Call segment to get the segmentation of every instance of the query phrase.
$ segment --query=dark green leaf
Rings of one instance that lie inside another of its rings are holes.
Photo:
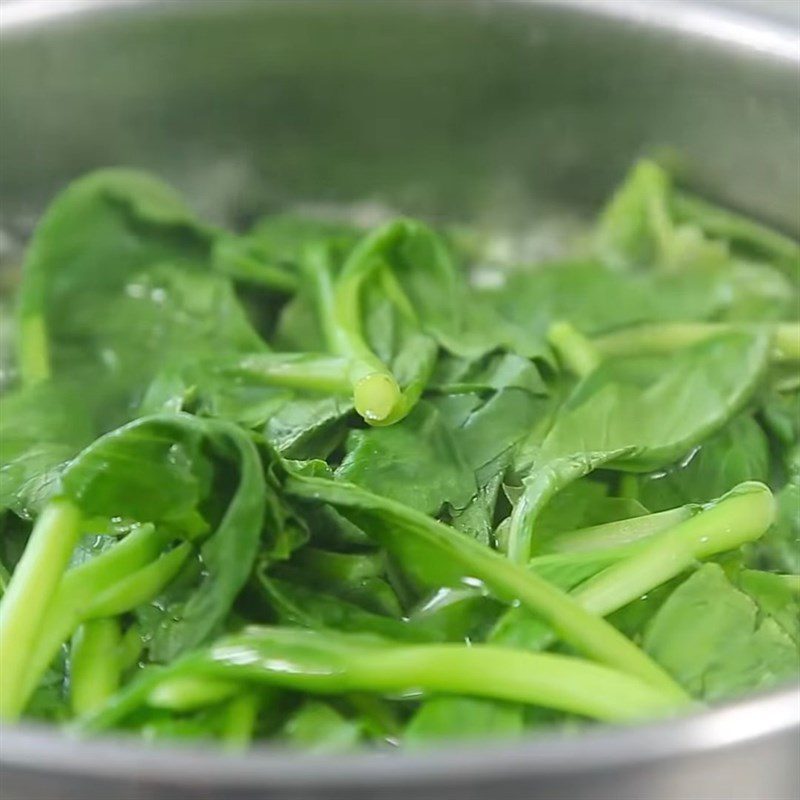
[[[515,558],[526,560],[536,519],[547,502],[564,486],[602,466],[635,472],[646,471],[664,467],[722,428],[753,394],[766,367],[768,344],[764,336],[736,333],[719,336],[678,353],[668,361],[607,360],[579,384],[561,408],[552,427],[543,442],[529,474],[524,480],[525,491],[515,510],[509,547]]]
[[[769,481],[769,458],[768,443],[759,425],[749,415],[737,418],[716,434],[687,453],[680,461],[664,470],[642,477],[639,481],[639,499],[650,511],[658,511],[689,503],[699,503],[720,495],[739,483],[749,480]]]
[[[92,439],[92,430],[86,411],[85,394],[67,384],[61,386],[48,382],[3,395],[0,399],[0,510],[9,508],[26,517],[38,511],[57,489],[60,474],[68,460]]]
[[[437,514],[446,502],[456,508],[464,508],[477,490],[474,472],[469,465],[467,456],[434,407],[423,402],[405,419],[389,427],[352,431],[348,437],[347,454],[335,475],[340,478],[401,502],[430,514]]]
[[[166,660],[202,642],[220,624],[253,570],[266,509],[272,531],[282,524],[275,497],[265,483],[261,459],[253,441],[238,428],[223,421],[202,420],[185,414],[140,419],[99,439],[72,462],[62,478],[64,487],[86,513],[170,524],[193,535],[208,527],[198,507],[208,491],[214,469],[221,469],[203,452],[206,447],[228,471],[232,461],[239,474],[230,501],[201,547],[203,570],[198,584],[187,586],[179,598],[171,597],[169,607],[156,603],[157,617],[149,648],[154,660]]]
[[[435,638],[424,626],[413,626],[391,617],[374,613],[334,595],[318,591],[293,581],[287,581],[261,574],[258,579],[279,623],[317,629],[330,629],[348,632],[366,632],[401,641],[428,641]]]

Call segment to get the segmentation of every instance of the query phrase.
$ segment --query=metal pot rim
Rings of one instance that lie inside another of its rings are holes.
[[[792,685],[675,719],[627,727],[600,726],[579,735],[540,735],[510,742],[495,741],[437,748],[420,753],[365,751],[333,755],[315,755],[268,746],[257,746],[243,754],[226,754],[213,747],[152,746],[117,735],[86,742],[65,736],[49,726],[25,725],[3,729],[0,744],[3,766],[66,774],[135,779],[167,785],[290,787],[353,787],[374,785],[383,781],[409,786],[451,780],[455,774],[462,780],[587,774],[655,763],[686,756],[700,757],[759,738],[777,736],[800,728],[800,685]]]
[[[496,741],[438,748],[419,753],[362,751],[344,755],[313,755],[260,745],[245,754],[230,755],[210,747],[152,746],[116,735],[86,742],[69,737],[49,726],[25,724],[0,729],[0,761],[4,766],[53,773],[139,780],[167,785],[290,787],[367,787],[386,781],[396,785],[445,782],[457,775],[461,781],[590,773],[651,764],[683,756],[702,757],[731,746],[800,730],[800,684],[794,684],[673,719],[628,727],[597,726],[580,735],[543,734],[509,742]],[[692,0],[498,0],[503,3],[521,5],[537,3],[577,14],[594,14],[614,18],[621,23],[660,29],[740,51],[745,55],[800,65],[800,35],[787,24],[719,6],[709,7]],[[63,0],[55,5],[42,0],[8,0],[0,16],[0,36],[12,36],[83,15],[152,9],[159,0]],[[226,0],[232,4],[250,0]],[[487,0],[469,0],[480,5]]]

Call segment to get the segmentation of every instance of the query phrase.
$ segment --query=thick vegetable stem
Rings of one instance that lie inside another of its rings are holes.
[[[568,322],[558,322],[551,325],[546,338],[567,368],[577,376],[584,377],[593,371],[600,364],[600,356],[591,341],[584,336]]]
[[[621,721],[672,713],[688,702],[630,675],[573,657],[551,654],[535,654],[489,645],[400,645],[370,637],[285,628],[251,627],[212,646],[209,650],[196,652],[166,668],[150,670],[96,714],[82,721],[81,729],[86,732],[100,730],[116,723],[144,704],[162,705],[165,687],[190,677],[267,684],[307,692],[329,694],[365,691],[391,694],[410,690],[464,694],[543,706],[608,721]],[[485,680],[502,663],[503,680]]]
[[[606,615],[618,609],[679,574],[697,561],[738,547],[761,537],[773,522],[775,515],[775,503],[771,491],[761,483],[749,482],[739,485],[701,513],[677,525],[671,530],[655,537],[631,556],[608,568],[582,586],[573,596],[586,609],[596,614]]]
[[[642,540],[634,540],[598,551],[561,553],[533,559],[531,566],[548,564],[551,568],[558,561],[579,563],[582,557],[597,561],[598,553],[607,559],[608,566],[571,592],[571,596],[585,609],[599,616],[606,616],[634,601],[688,569],[700,560],[737,548],[762,536],[774,521],[775,505],[773,496],[767,487],[756,481],[741,484],[694,516],[677,522],[673,527]],[[537,645],[541,650],[549,647],[557,638],[543,626]]]
[[[270,353],[249,354],[235,362],[227,364],[220,370],[233,378],[238,374],[246,374],[249,378],[257,380],[269,385],[307,391],[336,394],[347,394],[352,388],[348,375],[349,361],[341,357],[300,353]]]
[[[362,294],[364,283],[377,273],[383,274],[390,268],[378,254],[384,245],[398,236],[401,229],[395,225],[389,225],[364,238],[348,257],[339,274],[333,279],[328,261],[328,255],[324,247],[312,248],[307,254],[307,272],[312,283],[319,315],[328,345],[335,353],[349,361],[346,377],[352,388],[355,409],[369,423],[375,425],[390,424],[408,413],[412,404],[403,402],[403,394],[393,373],[373,351],[365,338],[362,322]],[[390,296],[403,315],[413,314],[410,304],[399,286],[389,278],[383,277],[384,288],[388,282],[391,287]]]
[[[245,692],[229,701],[225,709],[220,737],[226,750],[237,751],[246,748],[252,740],[260,705],[258,695],[253,692]]]
[[[771,360],[778,362],[792,362],[800,360],[800,323],[785,323],[754,325],[716,322],[680,322],[643,325],[618,331],[592,340],[593,345],[601,356],[668,355],[681,348],[690,346],[722,334],[739,331],[765,329],[769,334],[771,342]]]
[[[455,530],[403,505],[372,494],[352,485],[336,484],[324,479],[310,478],[292,478],[287,483],[287,489],[292,493],[330,502],[388,548],[401,547],[411,538],[437,550],[450,565],[459,568],[465,578],[477,579],[499,597],[508,602],[517,602],[545,619],[572,646],[596,660],[649,682],[677,698],[685,698],[685,693],[662,669],[621,633],[604,620],[588,612],[567,594],[531,572]]]
[[[185,712],[215,704],[236,696],[241,691],[237,682],[221,679],[185,676],[171,679],[162,683],[154,689],[149,698],[149,704],[156,707]]]
[[[41,315],[33,315],[24,318],[21,322],[21,332],[19,344],[19,369],[24,384],[31,385],[44,381],[50,377],[50,359],[48,342],[44,319]]]
[[[142,526],[106,552],[68,571],[59,584],[39,635],[32,644],[32,649],[20,699],[24,706],[62,644],[68,640],[82,622],[93,618],[122,614],[151,599],[173,579],[184,562],[190,550],[189,545],[182,545],[159,558],[159,554],[164,545],[164,537],[150,526]]]
[[[556,553],[577,553],[621,547],[635,543],[645,541],[658,534],[670,529],[700,512],[700,506],[688,505],[659,512],[597,525],[560,534],[547,543],[544,551]]]
[[[32,649],[45,628],[46,619],[58,586],[80,534],[81,513],[68,499],[52,500],[38,518],[0,606],[0,719],[15,720],[24,708],[27,697],[24,689],[29,673]]]
[[[118,688],[120,677],[120,643],[121,639],[119,622],[114,618],[101,618],[89,621],[80,626],[73,638],[70,656],[70,689],[72,709],[76,715],[82,715],[99,709]]]

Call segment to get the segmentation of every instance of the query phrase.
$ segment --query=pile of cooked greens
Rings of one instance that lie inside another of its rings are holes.
[[[347,223],[289,214],[265,216],[242,235],[201,223],[172,190],[150,175],[119,169],[94,172],[71,185],[51,204],[30,241],[16,298],[15,365],[0,400],[0,718],[50,720],[85,734],[116,729],[148,739],[214,739],[231,748],[264,739],[317,751],[367,744],[419,747],[440,739],[516,736],[526,731],[660,717],[789,680],[798,674],[800,581],[800,247],[785,236],[678,189],[658,165],[642,161],[632,171],[569,260],[492,269],[472,237],[402,218],[368,231]]]

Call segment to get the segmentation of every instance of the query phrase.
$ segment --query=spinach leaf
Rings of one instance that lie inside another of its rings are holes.
[[[784,571],[795,574],[800,573],[800,470],[795,470],[790,475],[787,482],[777,494],[778,513],[774,524],[762,541],[758,542],[751,555],[751,559],[757,566],[767,569]]]
[[[719,496],[730,487],[748,480],[768,481],[769,477],[769,446],[763,431],[751,416],[742,416],[734,419],[718,433],[691,450],[678,463],[640,478],[638,486],[638,498],[649,510],[658,511],[684,504],[702,502],[711,497]]]
[[[446,502],[456,509],[464,508],[477,490],[474,473],[452,432],[448,428],[434,406],[421,401],[408,417],[392,426],[367,430],[356,430],[349,433],[346,456],[336,472],[337,477],[398,501],[432,515],[438,514]]]
[[[301,265],[309,248],[323,242],[344,258],[357,242],[361,235],[361,231],[351,225],[322,218],[294,213],[280,213],[263,217],[257,220],[245,238],[263,263],[297,272],[301,269]]]
[[[353,407],[351,402],[340,397],[312,398],[295,397],[269,418],[265,430],[265,437],[281,454],[289,458],[301,460],[328,457],[333,450],[340,445],[346,434],[346,423],[353,415]]]
[[[628,520],[648,514],[648,508],[634,498],[610,496],[610,487],[605,483],[586,478],[575,481],[553,497],[544,508],[537,522],[536,552],[552,549],[561,549],[559,545],[564,537],[559,534],[570,534],[576,537],[585,529],[619,521],[624,519]]]
[[[543,442],[530,472],[524,479],[524,492],[515,507],[510,530],[509,555],[517,561],[528,560],[536,521],[546,503],[564,486],[602,466],[637,472],[666,466],[722,427],[754,393],[765,367],[768,347],[765,337],[741,333],[721,336],[679,353],[667,363],[609,360],[580,382],[560,410],[551,429]]]
[[[644,645],[648,652],[666,668],[694,695],[710,700],[733,696],[789,679],[797,672],[798,648],[778,623],[771,617],[759,618],[758,607],[751,599],[733,586],[718,565],[708,563],[676,589],[653,618],[645,632]]]
[[[643,160],[636,164],[627,178],[614,194],[600,216],[596,234],[598,250],[607,261],[616,266],[628,268],[662,266],[672,269],[687,267],[705,267],[727,260],[729,253],[725,243],[706,239],[699,227],[689,224],[676,225],[671,212],[672,183],[668,174],[653,161]]]
[[[49,381],[25,388],[21,388],[0,397],[0,510],[9,508],[19,515],[27,517],[39,512],[57,489],[60,473],[67,462],[85,445],[91,441],[93,434],[92,427],[86,413],[84,394],[78,388],[65,383],[61,385]]]
[[[442,697],[429,700],[423,704],[405,728],[403,740],[405,747],[412,749],[424,748],[436,741],[451,741],[484,739],[490,737],[500,740],[518,737],[523,732],[524,722],[522,707],[509,703],[501,703],[473,698],[450,698]]]
[[[266,439],[282,454],[295,459],[325,458],[342,442],[346,433],[346,424],[353,411],[352,403],[345,395],[349,388],[346,379],[346,370],[339,359],[292,353],[262,353],[212,359],[193,364],[176,372],[164,371],[151,384],[139,409],[142,414],[153,414],[168,411],[189,410],[200,416],[225,419],[251,429],[262,430]]]
[[[395,592],[384,578],[388,571],[385,555],[382,551],[342,553],[309,546],[297,550],[287,562],[275,565],[271,574],[288,579],[294,583],[307,585],[317,590],[327,592],[358,605],[370,612],[387,615],[399,619],[402,614],[401,605]]]
[[[467,393],[488,393],[508,388],[517,388],[526,390],[534,395],[548,395],[549,390],[535,362],[514,353],[502,352],[493,352],[475,359],[457,357],[445,354],[440,359],[428,388],[444,395]]]
[[[478,297],[481,302],[488,304],[507,325],[512,325],[523,342],[543,342],[550,327],[556,321],[569,321],[585,334],[595,335],[648,321],[680,321],[711,318],[727,305],[730,288],[713,273],[682,273],[656,276],[620,274],[595,261],[577,261],[540,266],[534,269],[514,272],[500,286],[479,291]]]
[[[636,165],[601,214],[596,231],[596,247],[604,261],[617,268],[630,269],[652,268],[665,273],[684,272],[709,278],[728,294],[717,315],[724,309],[725,318],[751,320],[797,318],[797,286],[800,275],[800,248],[797,243],[770,229],[674,188],[668,174],[654,162],[645,160]]]
[[[240,474],[230,500],[201,546],[202,574],[199,584],[187,588],[185,595],[159,608],[150,643],[150,654],[156,660],[168,660],[204,641],[223,620],[250,575],[257,554],[265,515],[273,532],[283,524],[275,493],[265,482],[261,458],[252,439],[237,427],[220,420],[206,420],[186,415],[141,418],[97,440],[71,463],[63,475],[63,487],[86,513],[112,517],[119,516],[165,524],[188,536],[206,533],[210,525],[199,509],[210,490],[215,467],[204,448],[223,464],[235,463]]]
[[[785,576],[754,570],[745,569],[732,577],[737,586],[754,600],[758,606],[762,616],[771,617],[800,647],[800,593],[796,585],[790,585]]]
[[[293,625],[315,629],[330,629],[356,633],[365,632],[401,641],[428,641],[435,638],[424,626],[412,626],[391,617],[369,611],[354,603],[331,594],[310,588],[295,581],[283,580],[261,573],[258,578],[263,592],[277,619],[283,625]]]
[[[362,735],[361,727],[357,722],[344,718],[328,704],[317,701],[307,701],[287,720],[282,732],[282,737],[289,744],[296,747],[302,747],[305,752],[320,753],[342,752],[353,748],[358,742]]]
[[[19,294],[20,349],[19,364],[24,380],[33,381],[49,373],[48,349],[52,349],[53,369],[61,367],[63,350],[73,344],[73,312],[83,312],[86,302],[122,291],[131,275],[155,263],[177,260],[187,264],[196,264],[208,251],[209,231],[198,224],[180,199],[169,187],[147,174],[124,169],[108,169],[87,175],[69,186],[54,202],[40,223],[26,256],[23,281]]]
[[[95,406],[97,427],[107,430],[130,418],[145,386],[163,370],[193,361],[210,349],[233,352],[264,349],[265,345],[249,323],[228,279],[210,272],[208,257],[213,232],[198,223],[170,188],[144,173],[122,170],[106,170],[89,175],[69,187],[51,207],[36,232],[26,260],[19,299],[21,340],[25,349],[18,354],[24,381],[33,382],[51,373],[78,381],[91,380],[100,397]]]
[[[349,215],[269,214],[245,231],[215,229],[197,220],[175,193],[153,177],[130,170],[102,170],[77,181],[56,198],[35,233],[22,273],[17,318],[0,324],[0,717],[7,722],[31,715],[92,732],[116,726],[147,739],[201,739],[235,751],[261,738],[332,754],[364,744],[423,747],[435,740],[515,737],[528,730],[570,731],[590,720],[623,721],[674,713],[695,700],[716,700],[797,675],[800,529],[800,380],[800,246],[787,237],[679,189],[657,164],[638,163],[601,213],[593,233],[561,249],[561,260],[498,266],[494,244],[467,226],[438,233],[422,222],[399,218],[371,229]],[[15,278],[0,275],[0,310]]]
[[[496,512],[503,480],[519,443],[544,422],[552,406],[549,389],[535,364],[528,359],[512,354],[493,354],[476,359],[444,358],[430,401],[437,408],[459,445],[464,458],[474,473],[477,490],[465,508],[450,504],[449,519],[454,526],[486,544],[493,543],[495,538]]]
[[[621,668],[673,693],[675,687],[628,641],[600,619],[585,611],[565,594],[548,583],[474,541],[416,511],[394,501],[374,495],[355,486],[319,477],[292,475],[285,485],[290,494],[332,504],[414,570],[421,572],[436,585],[483,584],[502,600],[515,599],[522,605],[547,619],[567,642],[600,661]]]

